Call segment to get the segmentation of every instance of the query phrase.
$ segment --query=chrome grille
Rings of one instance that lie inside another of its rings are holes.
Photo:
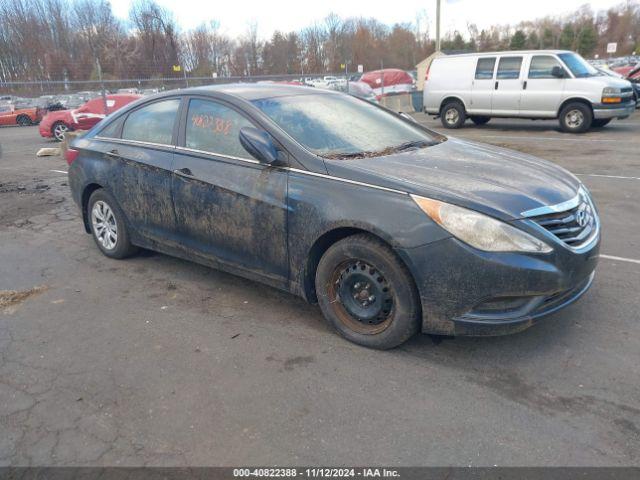
[[[598,226],[597,216],[591,203],[586,196],[586,194],[580,194],[576,205],[564,210],[530,217],[530,219],[568,245],[577,249],[588,242],[597,234]]]

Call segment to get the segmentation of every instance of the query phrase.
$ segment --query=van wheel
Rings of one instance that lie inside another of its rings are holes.
[[[594,128],[600,128],[605,126],[610,123],[612,119],[594,119],[592,122],[591,127]]]
[[[96,244],[103,254],[111,258],[119,259],[126,258],[134,253],[139,249],[131,244],[128,230],[125,222],[125,218],[123,213],[113,196],[103,189],[98,189],[93,192],[90,197],[88,203],[87,210],[92,235]]]
[[[353,342],[371,348],[386,349],[397,347],[419,331],[420,311],[419,296],[411,275],[390,247],[378,239],[367,234],[358,234],[338,241],[325,252],[318,265],[315,281],[319,305],[328,323],[347,339]]]
[[[569,133],[585,133],[590,127],[593,120],[591,109],[585,104],[576,102],[567,104],[561,111],[559,120],[562,130]]]
[[[466,119],[466,113],[463,105],[458,101],[450,101],[445,104],[441,110],[440,116],[442,125],[446,128],[460,128]]]
[[[491,117],[485,116],[470,116],[470,118],[473,123],[478,126],[483,125],[489,122],[490,118]]]

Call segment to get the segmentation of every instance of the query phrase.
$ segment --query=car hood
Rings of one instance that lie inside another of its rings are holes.
[[[380,157],[342,160],[326,160],[325,164],[330,175],[433,198],[476,210],[506,220],[522,218],[522,213],[531,209],[560,203],[575,197],[581,182],[568,171],[554,164],[530,155],[506,149],[449,137],[446,141],[430,147]]]

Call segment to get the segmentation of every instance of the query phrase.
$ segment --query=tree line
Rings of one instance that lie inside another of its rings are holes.
[[[212,20],[186,32],[180,29],[171,11],[150,0],[136,0],[131,6],[128,19],[116,18],[108,0],[0,0],[0,81],[96,80],[100,68],[104,78],[165,78],[186,73],[190,76],[242,76],[296,74],[302,75],[344,71],[344,64],[352,71],[361,63],[366,71],[383,66],[410,69],[435,50],[435,40],[426,27],[427,12],[419,12],[412,21],[389,26],[374,18],[342,18],[334,14],[299,31],[274,32],[267,41],[260,36],[258,23],[249,24],[244,35],[234,38],[226,34],[219,22]],[[587,4],[566,17],[549,16],[513,25],[498,25],[483,29],[469,23],[465,32],[448,32],[441,41],[442,51],[453,52],[554,48],[574,49],[587,57],[605,56],[607,42],[618,42],[618,55],[640,52],[640,3],[636,0],[628,1],[604,11],[594,12]],[[181,74],[174,71],[174,65],[181,65]]]

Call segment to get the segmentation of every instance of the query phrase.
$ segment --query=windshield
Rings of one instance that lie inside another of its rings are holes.
[[[306,94],[254,100],[253,103],[294,139],[305,147],[318,155],[328,158],[351,158],[379,156],[411,148],[420,148],[439,143],[436,138],[421,130],[373,105],[346,95],[334,94]]]
[[[602,75],[600,72],[583,59],[580,55],[573,53],[562,53],[558,55],[576,78],[581,78]]]

